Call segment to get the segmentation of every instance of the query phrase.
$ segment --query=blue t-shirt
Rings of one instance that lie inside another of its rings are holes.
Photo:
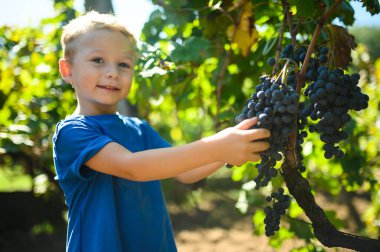
[[[53,147],[54,162],[59,183],[65,195],[68,208],[68,218],[67,251],[100,252],[118,252],[125,251],[132,252],[177,251],[175,243],[170,220],[161,187],[160,181],[137,182],[98,172],[83,165],[109,142],[116,142],[133,152],[171,146],[164,139],[145,122],[136,118],[126,117],[116,114],[107,115],[85,116],[70,116],[57,124],[55,134],[53,138]]]

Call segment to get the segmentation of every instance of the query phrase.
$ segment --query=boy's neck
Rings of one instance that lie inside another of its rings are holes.
[[[104,111],[104,113],[93,113],[86,111],[81,110],[79,106],[77,106],[75,110],[72,114],[73,116],[78,115],[89,116],[94,115],[111,114],[115,114],[119,113],[117,111],[111,112]]]

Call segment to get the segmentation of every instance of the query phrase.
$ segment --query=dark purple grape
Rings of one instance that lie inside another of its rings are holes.
[[[274,66],[276,62],[275,58],[272,57],[268,58],[268,62],[267,60],[268,65],[273,67]]]

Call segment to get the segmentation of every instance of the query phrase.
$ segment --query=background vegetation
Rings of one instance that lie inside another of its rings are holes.
[[[283,17],[283,7],[279,1],[222,1],[152,0],[159,8],[152,13],[142,32],[141,57],[136,67],[135,83],[126,103],[128,113],[148,120],[163,136],[174,144],[180,144],[198,139],[226,127],[234,125],[234,119],[254,90],[260,76],[265,73],[270,74],[272,69],[266,62],[268,58],[275,55]],[[27,228],[37,234],[42,232],[53,233],[55,226],[64,224],[65,209],[61,192],[54,178],[55,174],[52,160],[51,139],[56,123],[74,110],[75,102],[73,90],[61,80],[57,67],[57,62],[60,56],[59,36],[61,27],[78,14],[73,8],[73,1],[61,1],[55,0],[56,17],[42,20],[40,27],[15,28],[6,26],[0,27],[0,189],[0,202],[0,233],[6,233],[12,228]],[[327,217],[337,228],[375,239],[380,236],[380,159],[380,120],[379,116],[380,92],[380,50],[378,42],[380,28],[371,27],[351,28],[354,22],[350,1],[344,1],[327,21],[340,20],[339,24],[355,36],[357,46],[352,52],[352,63],[345,68],[348,73],[359,72],[361,76],[360,83],[362,90],[370,96],[369,109],[359,113],[352,113],[353,120],[349,126],[349,138],[342,145],[346,155],[343,160],[325,161],[318,135],[310,135],[304,144],[305,164],[308,170],[304,175],[309,181],[314,194],[323,194],[333,202],[339,202],[340,207],[326,210]],[[263,235],[264,196],[268,191],[257,191],[253,189],[251,180],[255,173],[254,164],[247,164],[241,167],[234,167],[230,173],[221,172],[208,180],[191,187],[182,187],[172,181],[164,181],[165,189],[170,202],[182,203],[189,199],[201,198],[204,191],[215,180],[231,175],[234,192],[227,192],[235,201],[240,213],[252,215],[253,235]],[[316,239],[301,208],[294,200],[279,232],[269,240],[268,246],[280,247],[285,240],[295,238],[306,241],[300,248],[293,247],[293,251],[319,251],[326,249]],[[303,1],[289,0],[289,5],[294,14],[294,24],[299,23],[297,41],[308,45],[320,15],[325,10],[317,3],[331,6],[334,1]],[[379,11],[378,1],[363,1],[368,11],[374,13]],[[353,224],[341,218],[339,209],[348,207]],[[365,209],[357,209],[356,199],[365,199]],[[284,45],[292,40],[289,32],[284,32]],[[327,39],[329,35],[327,30],[322,30],[320,42]],[[5,192],[27,191],[29,195]],[[279,179],[273,182],[279,185],[285,183]],[[347,55],[336,55],[348,61]],[[351,48],[345,52],[351,55]],[[188,194],[178,194],[178,190]]]

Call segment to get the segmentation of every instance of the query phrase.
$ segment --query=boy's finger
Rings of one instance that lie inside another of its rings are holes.
[[[251,158],[250,161],[253,162],[258,162],[261,158],[259,154],[255,153],[253,153]]]
[[[261,128],[257,128],[259,129],[254,129],[248,130],[245,132],[242,133],[248,135],[248,139],[249,141],[253,141],[261,139],[269,138],[271,134],[269,130],[267,129]]]
[[[253,126],[257,124],[258,120],[258,118],[257,117],[253,117],[255,118],[247,119],[245,120],[236,125],[235,128],[245,130],[249,129]]]
[[[258,153],[256,152],[261,152],[267,150],[270,146],[268,142],[264,141],[255,141],[251,143],[251,148],[253,152]]]

